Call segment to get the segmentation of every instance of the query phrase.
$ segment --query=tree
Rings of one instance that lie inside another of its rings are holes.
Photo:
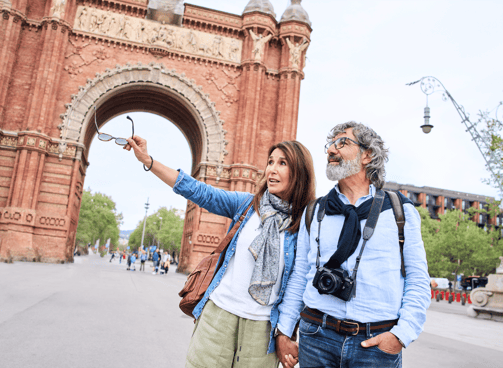
[[[175,251],[177,254],[180,251],[184,220],[175,214],[177,210],[172,208],[168,210],[166,207],[161,207],[157,212],[147,217],[145,227],[144,246],[155,245],[159,245],[161,249],[171,252]],[[143,220],[138,223],[138,224],[135,230],[131,234],[129,238],[129,244],[132,249],[138,249],[141,245],[141,240],[143,229]],[[162,226],[161,223],[161,216],[162,218]]]
[[[93,194],[90,189],[83,191],[76,237],[76,244],[85,244],[89,243],[93,244],[100,238],[100,245],[104,245],[109,238],[112,245],[117,245],[119,237],[119,227],[123,218],[121,213],[117,213],[115,202],[111,198],[104,194],[98,192]]]
[[[503,122],[497,118],[498,111],[503,102],[501,102],[496,109],[495,118],[491,118],[491,112],[487,111],[479,111],[477,125],[482,125],[481,135],[488,144],[484,154],[491,158],[488,168],[490,169],[493,174],[490,178],[482,180],[487,184],[491,185],[498,189],[502,190],[503,185]]]
[[[451,210],[439,216],[440,222],[431,219],[427,210],[422,208],[418,208],[422,221],[422,234],[428,261],[430,275],[434,277],[445,277],[451,279],[454,273],[454,280],[461,273],[466,275],[475,274],[487,274],[493,271],[497,264],[498,254],[501,250],[500,237],[496,231],[486,228],[480,228],[477,224],[470,220],[471,214],[466,214],[458,210]]]

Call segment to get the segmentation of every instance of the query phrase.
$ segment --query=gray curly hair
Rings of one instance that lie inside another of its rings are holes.
[[[384,147],[384,142],[380,136],[372,129],[360,123],[352,121],[337,125],[328,133],[327,142],[331,142],[333,138],[340,134],[345,132],[349,128],[353,128],[353,133],[359,143],[366,147],[359,147],[362,153],[369,150],[372,152],[370,153],[371,161],[365,166],[366,176],[376,188],[381,189],[385,183],[385,164],[388,160],[388,149]]]

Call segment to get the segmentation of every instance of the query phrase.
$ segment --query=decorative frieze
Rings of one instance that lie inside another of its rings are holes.
[[[12,147],[16,147],[18,143],[18,137],[7,136],[3,136],[0,140],[0,145],[3,146]]]
[[[238,64],[241,62],[242,41],[234,38],[179,27],[145,19],[134,18],[126,15],[79,5],[74,24],[74,32],[79,33],[92,34],[103,37],[125,41],[156,50],[161,50],[177,52],[200,56],[206,58],[211,58]]]

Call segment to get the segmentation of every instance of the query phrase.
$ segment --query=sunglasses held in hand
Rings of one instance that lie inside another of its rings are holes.
[[[97,113],[96,108],[96,106],[94,106],[95,112],[95,123],[98,134],[98,138],[99,140],[107,142],[112,140],[113,139],[114,139],[116,144],[122,146],[124,146],[128,144],[127,139],[123,138],[114,137],[106,133],[100,133],[98,127],[96,117]],[[132,124],[132,134],[131,138],[134,138],[134,123],[132,119],[128,116],[126,118],[130,120]]]

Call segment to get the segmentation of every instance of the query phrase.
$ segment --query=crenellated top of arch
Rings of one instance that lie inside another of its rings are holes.
[[[96,102],[107,94],[125,86],[139,84],[156,86],[167,88],[183,99],[194,111],[200,127],[203,143],[201,161],[219,165],[223,164],[224,157],[228,152],[224,149],[228,142],[224,139],[226,132],[223,128],[224,121],[220,119],[220,112],[215,109],[215,103],[211,101],[208,94],[203,92],[203,87],[196,85],[194,80],[187,78],[184,73],[178,73],[173,69],[168,69],[159,63],[151,63],[147,65],[140,63],[133,65],[128,63],[124,66],[118,65],[113,69],[106,69],[104,73],[97,73],[95,79],[88,79],[86,85],[79,87],[79,92],[71,96],[72,102],[65,105],[67,109],[65,113],[60,115],[62,122],[58,127],[61,131],[60,136],[62,140],[60,144],[60,151],[64,151],[68,143],[77,143],[84,144],[85,132],[93,113],[92,108]]]

